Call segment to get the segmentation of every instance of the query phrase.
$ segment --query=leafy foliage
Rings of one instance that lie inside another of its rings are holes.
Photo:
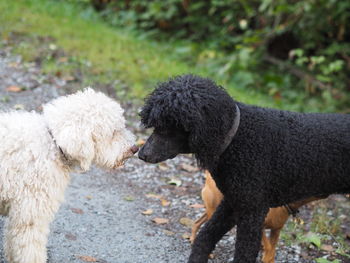
[[[336,110],[349,111],[350,107],[349,93],[350,85],[350,32],[347,27],[350,21],[350,2],[333,0],[305,0],[301,1],[289,0],[250,0],[246,1],[238,0],[151,0],[147,1],[139,0],[90,0],[101,11],[101,15],[114,26],[142,30],[144,35],[166,40],[186,39],[198,44],[191,44],[190,49],[195,56],[196,64],[204,63],[224,79],[235,84],[239,88],[244,89],[249,88],[260,89],[282,103],[286,101],[301,105],[298,109],[304,110],[303,106],[306,102],[316,110],[332,111]]]
[[[337,259],[331,261],[325,258],[319,258],[315,260],[317,261],[315,262],[320,263],[339,263],[341,262]]]

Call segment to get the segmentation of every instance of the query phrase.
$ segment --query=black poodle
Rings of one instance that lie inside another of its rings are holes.
[[[213,216],[202,229],[196,239],[188,262],[207,262],[208,256],[225,233],[237,224],[237,236],[234,263],[254,263],[259,252],[263,221],[268,209],[313,196],[350,192],[350,114],[320,114],[316,113],[304,114],[258,107],[244,104],[233,100],[222,87],[218,86],[211,80],[191,75],[183,75],[160,84],[148,97],[140,114],[143,125],[148,128],[153,127],[154,131],[138,154],[140,159],[152,163],[160,162],[173,157],[180,153],[194,153],[201,167],[209,169],[219,189],[224,195],[224,199]]]

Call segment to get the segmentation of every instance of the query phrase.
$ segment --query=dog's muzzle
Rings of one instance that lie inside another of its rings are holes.
[[[138,152],[139,148],[138,146],[134,145],[125,153],[125,154],[122,159],[123,161],[121,162],[123,162],[129,158],[133,156]]]
[[[138,146],[134,145],[128,150],[130,151],[126,152],[122,159],[114,165],[113,169],[115,169],[123,165],[124,165],[125,161],[133,156],[138,152],[139,148]]]
[[[139,148],[138,146],[134,145],[133,145],[130,149],[133,154],[136,154],[138,152]]]

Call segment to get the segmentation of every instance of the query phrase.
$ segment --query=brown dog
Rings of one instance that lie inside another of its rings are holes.
[[[263,263],[274,263],[275,253],[276,246],[279,238],[280,232],[282,229],[288,218],[291,214],[295,215],[299,207],[300,207],[310,202],[321,199],[326,198],[325,196],[323,197],[313,197],[300,201],[295,202],[287,205],[270,209],[265,219],[263,233],[262,237],[263,255],[262,259]],[[213,214],[223,198],[222,194],[216,186],[215,182],[208,171],[205,171],[206,178],[205,185],[202,190],[202,197],[206,210],[206,211],[194,224],[192,228],[192,233],[190,238],[191,244],[194,240],[197,232],[201,225],[210,219]],[[270,229],[270,236],[268,237],[266,236],[265,229]]]

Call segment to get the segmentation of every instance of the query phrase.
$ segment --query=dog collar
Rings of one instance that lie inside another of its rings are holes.
[[[234,122],[231,128],[227,134],[224,141],[223,146],[220,152],[220,155],[224,152],[232,141],[232,140],[236,133],[238,129],[240,122],[240,110],[237,104],[236,105],[236,116],[234,120]]]
[[[293,215],[291,216],[296,217],[299,212],[299,210],[297,209],[293,209],[293,208],[288,205],[290,204],[285,204],[284,206],[286,209],[289,215]]]
[[[63,151],[61,147],[57,144],[57,142],[52,133],[50,129],[48,127],[48,132],[50,135],[57,148],[58,148],[61,155],[66,163],[69,163],[69,160],[66,155]]]

